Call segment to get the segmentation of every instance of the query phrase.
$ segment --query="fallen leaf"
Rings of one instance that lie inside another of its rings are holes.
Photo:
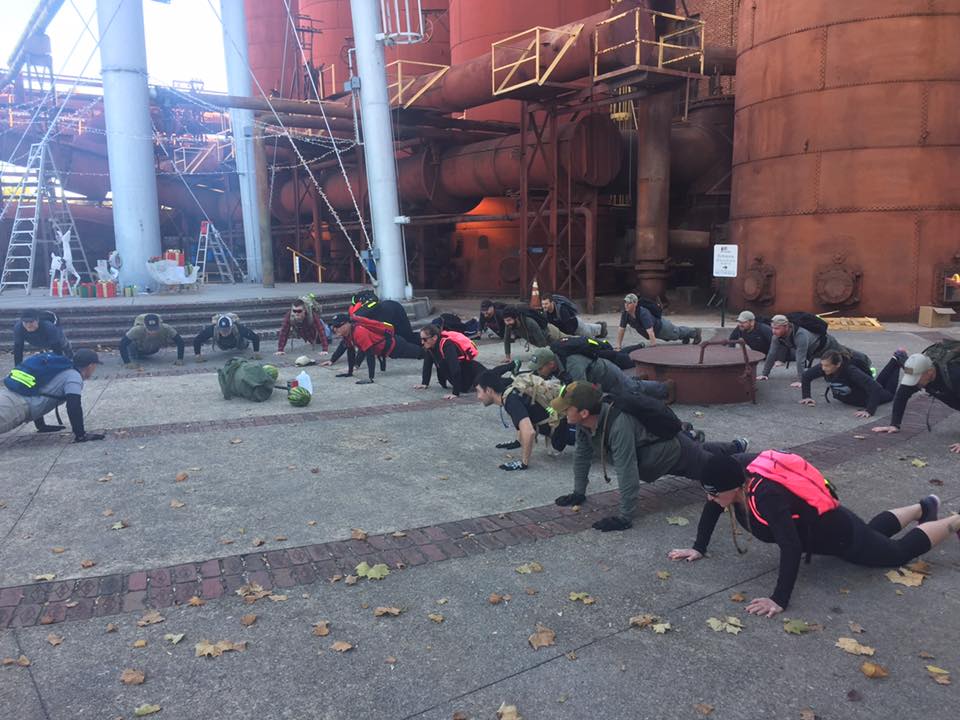
[[[840,637],[834,645],[851,654],[860,655],[873,656],[875,652],[875,649],[871,647],[862,645],[852,638]]]
[[[112,472],[108,472],[107,474],[98,478],[97,482],[103,483],[108,482],[112,480],[114,476]]]
[[[853,437],[854,439],[863,440],[867,438],[867,436],[863,435],[853,435]]]
[[[96,565],[95,561],[87,559],[83,559],[80,563],[81,568],[86,569],[92,568]]]
[[[272,593],[268,595],[269,599],[274,602],[284,602],[288,600],[288,596],[284,594],[276,594]]]
[[[358,581],[358,577],[354,575],[348,575],[344,581],[346,585],[355,585]]]
[[[329,621],[324,620],[318,622],[313,625],[312,635],[323,637],[329,635],[330,631],[329,626],[330,625]]]
[[[944,484],[943,480],[934,478],[935,479],[932,479],[928,480],[929,484],[936,486],[943,486]]]
[[[899,569],[887,571],[885,575],[891,583],[903,585],[909,587],[917,587],[921,585],[925,577],[923,574],[904,568],[897,568]]]
[[[288,540],[287,536],[281,535],[277,535],[279,536],[275,536],[274,540],[277,542],[284,542]]]
[[[110,633],[115,632],[118,630],[118,626],[116,624],[112,623],[108,623],[105,629],[105,632]]]
[[[741,592],[735,592],[730,595],[730,600],[737,603],[742,603],[747,599],[745,594]]]
[[[143,639],[138,639],[133,642],[132,647],[139,649],[147,647],[147,640]]]
[[[145,680],[145,674],[143,671],[129,668],[123,670],[120,676],[120,683],[127,685],[141,685]]]
[[[65,607],[68,608],[73,608],[78,606],[80,602],[76,601],[70,601],[66,603],[65,602]]]
[[[240,618],[240,622],[243,626],[248,627],[254,624],[257,619],[257,614],[245,614]]]
[[[572,661],[577,659],[577,654],[573,651],[571,651],[564,654],[567,659]]]
[[[847,700],[853,702],[857,702],[862,701],[863,698],[861,693],[854,689],[851,689],[847,694]]]
[[[390,572],[388,566],[383,563],[378,563],[371,567],[364,561],[356,566],[355,571],[358,577],[364,577],[373,580],[380,580],[387,576]]]
[[[784,619],[783,626],[784,631],[790,634],[801,635],[810,632],[811,628],[806,621],[799,619]]]
[[[124,529],[128,527],[128,523],[124,520],[120,520],[111,525],[111,529],[116,530],[120,530]]]
[[[263,589],[258,583],[250,583],[242,586],[234,592],[243,598],[245,603],[252,604],[258,600],[271,595],[271,591]]]
[[[53,547],[52,549],[51,547],[51,552],[55,554],[61,554],[65,552],[67,548],[61,547]]]
[[[243,442],[243,440],[239,438],[233,438],[235,439],[231,439],[230,442],[232,444],[239,444]]]
[[[399,616],[402,612],[401,608],[393,607],[378,607],[374,609],[374,617],[391,616],[395,617]]]
[[[523,720],[519,713],[517,706],[513,705],[508,705],[504,702],[502,702],[496,713],[498,720]]]
[[[108,517],[113,516],[114,512],[111,508],[107,508],[101,513],[103,517]]]
[[[588,593],[584,592],[573,592],[569,593],[569,600],[574,601],[574,602],[579,601],[586,605],[591,605],[595,603],[595,599],[591,597]]]
[[[932,665],[926,665],[925,668],[933,680],[939,684],[944,685],[951,685],[951,678],[948,670]]]
[[[520,565],[515,568],[516,572],[523,574],[539,573],[543,571],[543,566],[539,562],[534,561]]]
[[[704,717],[710,715],[714,710],[714,706],[704,703],[699,703],[693,706],[697,713]]]
[[[408,535],[404,532],[398,531],[391,533],[392,538],[403,538],[407,536]]]
[[[503,596],[496,593],[492,593],[488,598],[488,604],[495,605],[500,604],[503,600]]]
[[[38,622],[41,625],[47,625],[55,623],[55,619],[51,614],[46,614],[41,616]]]
[[[307,525],[312,527],[317,525],[317,521],[315,520],[309,520],[308,522],[307,520]]]
[[[447,598],[442,598],[438,599],[436,604],[440,605],[444,605],[448,603],[449,602]]]
[[[222,640],[215,643],[211,643],[206,640],[202,640],[195,645],[195,657],[220,657],[224,652],[233,651],[241,652],[246,650],[246,642],[235,643],[228,640]]]
[[[670,575],[670,572],[661,570],[656,572],[656,576],[661,580],[665,580],[669,579]]]
[[[331,577],[329,581],[332,583],[334,583],[338,582],[344,578],[341,574],[336,574]]]
[[[525,588],[525,593],[530,596],[533,596],[538,594],[538,590],[537,589],[528,587],[529,588]]]
[[[152,704],[142,704],[134,709],[134,716],[138,717],[150,715],[158,712],[162,709],[160,705]]]
[[[541,648],[555,645],[556,633],[542,624],[537,624],[535,632],[529,636],[528,641],[531,647],[535,650]]]
[[[742,622],[737,618],[729,615],[724,621],[717,618],[713,617],[707,619],[707,625],[716,632],[724,631],[731,634],[738,635],[743,628]]]
[[[61,645],[63,641],[63,637],[50,632],[47,637],[47,640],[50,645],[55,646]]]
[[[861,666],[861,672],[867,677],[873,679],[881,679],[889,676],[889,671],[881,665],[868,661],[864,661]]]
[[[681,516],[673,516],[665,518],[669,524],[679,526],[685,526],[689,524],[689,520],[685,517]]]
[[[172,499],[170,503],[170,507],[174,509],[179,509],[185,507],[187,504],[177,499]]]
[[[220,544],[225,545],[229,545],[234,543],[234,540],[226,538],[220,540]]]
[[[56,574],[52,573],[47,573],[43,574],[39,574],[34,576],[34,581],[50,581],[55,580]]]
[[[174,645],[178,644],[185,636],[185,633],[169,633],[164,635],[164,639],[168,641]]]
[[[354,528],[351,532],[351,538],[355,540],[366,540],[368,535],[364,530],[358,528]]]
[[[864,628],[857,623],[853,622],[848,622],[848,624],[850,631],[856,634],[861,634],[865,632]]]
[[[175,478],[175,482],[179,483],[181,482],[185,482],[189,477],[188,473],[184,471],[181,471],[176,474]]]
[[[928,464],[927,462],[921,459],[917,458],[913,458],[911,461],[911,465],[918,468],[922,468],[927,466]]]
[[[800,711],[800,720],[818,720],[818,719],[814,711],[810,708],[807,708]]]
[[[574,505],[570,507],[571,512],[578,513],[579,513],[581,509],[581,505]]]
[[[388,657],[384,659],[387,664],[395,665],[398,661],[396,657],[392,656],[388,656]]]
[[[651,626],[654,633],[659,634],[664,634],[673,628],[669,622],[665,622],[663,623],[655,623]]]
[[[949,675],[938,675],[933,675],[929,676],[938,684],[943,685],[951,685],[951,679]]]
[[[262,538],[258,538],[253,539],[252,545],[255,547],[259,547],[264,545],[266,541]]]
[[[642,614],[640,615],[634,616],[629,619],[629,626],[634,627],[643,628],[659,620],[659,617],[652,614]]]
[[[199,597],[194,595],[194,596],[190,597],[186,605],[193,607],[199,607],[204,605],[207,603],[203,599]]]
[[[934,566],[923,560],[918,560],[905,566],[910,571],[923,575],[930,575]]]
[[[16,664],[21,667],[28,667],[31,665],[31,661],[24,655],[22,654],[16,659]]]
[[[926,651],[921,651],[918,653],[918,657],[925,659],[934,659],[935,657],[934,655]]]
[[[143,615],[137,622],[137,627],[143,627],[162,622],[166,619],[156,610],[150,610]]]
[[[438,613],[430,613],[427,617],[434,622],[438,624],[443,623],[445,619],[443,615]]]
[[[340,653],[344,653],[350,650],[354,647],[351,643],[343,641],[335,641],[330,647],[330,649]]]

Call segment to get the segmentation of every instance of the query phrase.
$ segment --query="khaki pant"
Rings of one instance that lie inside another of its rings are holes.
[[[30,417],[30,410],[28,401],[24,398],[4,388],[0,392],[0,434],[8,432],[29,421]]]

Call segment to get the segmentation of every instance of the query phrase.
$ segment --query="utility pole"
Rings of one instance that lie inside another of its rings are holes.
[[[363,145],[374,243],[378,253],[377,264],[378,294],[382,299],[401,300],[408,296],[403,240],[399,220],[399,206],[395,160],[384,52],[384,35],[380,15],[380,2],[376,0],[350,0],[357,64],[360,83],[360,102],[362,114]]]
[[[97,0],[97,4],[107,145],[116,247],[122,260],[120,279],[123,284],[135,284],[142,289],[153,283],[146,269],[147,259],[161,254],[161,242],[152,125],[148,90],[142,1],[138,0]]]
[[[230,117],[241,200],[245,251],[247,262],[247,280],[251,282],[266,282],[261,236],[260,204],[257,192],[258,183],[254,151],[254,114],[252,110],[230,109]],[[232,95],[247,97],[252,95],[244,0],[221,0],[221,20],[224,38],[224,50],[227,70],[228,92]]]

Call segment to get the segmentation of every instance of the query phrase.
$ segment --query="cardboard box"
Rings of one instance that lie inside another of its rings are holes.
[[[930,306],[921,306],[919,309],[918,323],[922,326],[927,327],[945,327],[949,326],[955,311],[950,308],[946,308]]]

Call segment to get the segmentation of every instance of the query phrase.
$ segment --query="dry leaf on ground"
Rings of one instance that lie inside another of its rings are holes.
[[[143,615],[137,622],[137,626],[142,627],[162,622],[166,619],[156,610],[150,610]]]
[[[634,616],[629,619],[629,625],[633,627],[643,628],[659,620],[659,617],[652,614],[647,613],[635,616]]]
[[[716,632],[724,631],[730,634],[738,635],[743,628],[742,621],[733,616],[728,616],[723,620],[713,617],[707,619],[707,625]]]
[[[662,570],[656,572],[656,576],[661,580],[666,580],[671,576],[670,572]]]
[[[818,720],[818,719],[814,711],[810,708],[807,708],[800,711],[800,715],[799,716],[800,720]]]
[[[951,685],[951,677],[949,671],[934,665],[926,665],[925,668],[933,680],[939,684],[944,685]]]
[[[926,575],[904,568],[897,569],[888,571],[884,575],[893,583],[903,585],[909,587],[917,587],[921,585]]]
[[[504,701],[496,712],[498,720],[523,720],[521,715],[519,713],[517,706],[513,705],[507,705]]]
[[[391,616],[395,617],[398,616],[403,612],[402,609],[395,607],[385,607],[381,606],[374,609],[374,617]]]
[[[910,571],[924,575],[930,575],[934,567],[928,562],[921,560],[917,560],[904,566]]]
[[[246,627],[253,625],[257,619],[257,615],[252,613],[243,615],[240,619],[241,624]]]
[[[329,635],[330,631],[329,627],[330,625],[329,621],[324,620],[318,622],[313,625],[313,629],[312,634],[316,636],[323,637]]]
[[[351,643],[343,641],[335,641],[330,647],[330,649],[336,652],[344,653],[350,650],[354,647]]]
[[[238,588],[235,592],[243,598],[245,603],[251,604],[262,598],[270,596],[272,592],[265,589],[257,583],[249,583]]]
[[[355,540],[366,540],[368,536],[366,532],[363,529],[355,528],[351,532],[351,538]]]
[[[705,717],[711,714],[715,707],[706,703],[699,703],[693,706],[698,714]]]
[[[187,472],[181,471],[176,474],[175,478],[175,482],[183,482],[187,480],[189,476]]]
[[[398,531],[391,533],[392,538],[403,538],[407,536],[408,535],[404,532]]]
[[[116,530],[120,530],[125,529],[130,526],[128,524],[125,520],[120,520],[111,525],[111,529]]]
[[[878,679],[888,677],[890,673],[883,666],[869,661],[864,661],[861,666],[861,672],[867,677],[873,679]]]
[[[129,668],[123,670],[119,678],[121,683],[127,685],[139,685],[144,683],[145,679],[145,674],[143,671]]]
[[[186,503],[177,499],[172,499],[170,502],[170,507],[174,509],[180,509],[186,506]]]
[[[783,619],[783,630],[789,634],[801,635],[810,632],[812,628],[806,621],[799,619]]]
[[[523,564],[515,568],[516,572],[523,574],[527,574],[543,572],[543,566],[539,562],[531,561],[531,562]]]
[[[496,605],[501,603],[505,597],[497,593],[491,593],[488,599],[488,603],[492,605]]]
[[[139,649],[147,647],[147,639],[138,639],[133,642],[132,647]]]
[[[118,626],[116,624],[112,623],[108,623],[105,629],[105,632],[110,633],[115,632],[118,630]]]
[[[853,622],[848,622],[848,624],[850,631],[856,634],[861,634],[865,632],[863,627],[857,623]]]
[[[841,648],[846,652],[851,654],[858,655],[873,656],[875,652],[874,648],[860,644],[854,638],[842,637],[836,641],[835,646]]]
[[[344,581],[346,585],[355,585],[358,581],[358,577],[354,575],[347,575]]]
[[[546,647],[555,645],[556,633],[542,624],[537,624],[535,632],[529,636],[528,641],[531,647],[536,650],[542,647]]]
[[[570,601],[579,601],[586,605],[591,605],[597,601],[586,592],[570,592],[568,597]]]
[[[87,559],[85,559],[80,562],[81,569],[89,569],[95,566],[97,562]]]
[[[265,538],[258,537],[253,540],[252,545],[255,547],[259,547],[263,546],[266,542]]]
[[[185,633],[169,633],[164,635],[164,639],[168,641],[174,645],[178,644],[185,636]]]
[[[745,594],[741,592],[735,592],[730,595],[730,600],[737,603],[743,603],[747,598]]]
[[[55,554],[61,554],[65,552],[66,548],[58,546],[51,548],[51,552]]]
[[[47,640],[50,645],[55,646],[61,645],[63,641],[63,637],[55,634],[56,633],[48,633]]]
[[[445,619],[443,615],[438,613],[430,613],[427,617],[432,621],[439,624],[444,622]]]
[[[207,602],[198,596],[194,595],[189,598],[187,605],[194,607],[199,607],[205,605]]]
[[[393,665],[397,664],[398,660],[395,656],[389,656],[385,659],[385,663]]]
[[[46,573],[42,574],[34,575],[34,580],[39,582],[44,581],[50,581],[55,580],[56,574],[52,573]]]
[[[134,709],[134,716],[139,717],[150,715],[158,712],[162,709],[160,705],[152,704],[142,704]]]
[[[685,526],[689,524],[689,520],[685,517],[681,516],[671,516],[666,518],[668,524],[679,526]]]
[[[206,640],[202,640],[195,644],[195,657],[220,657],[224,652],[233,651],[241,652],[246,650],[246,642],[235,643],[228,640],[222,640],[215,643],[211,643]]]

